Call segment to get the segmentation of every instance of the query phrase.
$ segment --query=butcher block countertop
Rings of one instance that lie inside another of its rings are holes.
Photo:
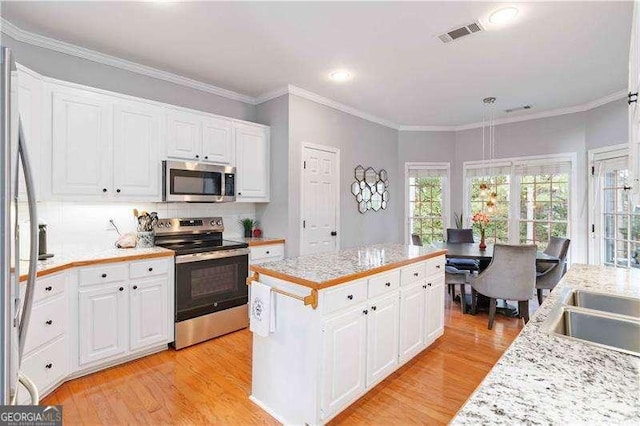
[[[39,277],[75,267],[116,262],[125,262],[142,259],[165,257],[174,257],[174,251],[159,247],[145,248],[135,248],[121,249],[113,247],[97,247],[73,246],[56,252],[54,257],[44,260],[38,261],[37,268],[37,276]],[[20,261],[20,281],[24,281],[27,279],[28,265],[28,261]]]
[[[381,244],[348,249],[335,252],[304,256],[250,266],[251,270],[255,272],[318,290],[365,277],[446,254],[446,250],[398,244]]]
[[[278,244],[284,244],[286,240],[282,238],[260,237],[252,237],[250,238],[243,238],[242,240],[249,245],[249,247]]]

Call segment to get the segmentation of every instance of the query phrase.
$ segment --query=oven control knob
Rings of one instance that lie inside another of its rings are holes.
[[[222,226],[222,220],[220,219],[218,219],[216,223],[217,223],[218,226]]]
[[[216,221],[214,220],[213,220],[210,222],[211,226],[215,226],[216,225]]]
[[[161,222],[159,222],[158,224],[157,222],[157,227],[160,228],[161,228],[165,225]]]

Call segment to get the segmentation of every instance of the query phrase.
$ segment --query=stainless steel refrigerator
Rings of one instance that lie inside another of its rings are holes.
[[[14,61],[10,49],[0,46],[0,245],[0,353],[1,357],[0,380],[0,405],[16,404],[18,388],[22,385],[29,393],[33,404],[38,404],[38,391],[29,378],[20,373],[20,366],[31,310],[35,281],[38,246],[38,238],[37,219],[34,186],[28,157],[27,146],[21,126],[17,105],[17,89],[12,100],[12,81],[16,78]],[[20,300],[19,226],[18,195],[19,173],[24,173],[30,229],[30,252],[24,300]],[[13,81],[16,90],[18,85]]]

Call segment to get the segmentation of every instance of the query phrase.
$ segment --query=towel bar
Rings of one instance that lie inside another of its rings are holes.
[[[302,296],[279,289],[275,287],[271,287],[272,291],[298,300],[303,301],[304,305],[310,305],[315,310],[318,305],[318,291],[315,289],[311,289],[311,293],[307,296]],[[252,281],[259,281],[259,274],[256,272],[254,272],[252,277],[248,277],[246,281],[246,285],[250,285]]]

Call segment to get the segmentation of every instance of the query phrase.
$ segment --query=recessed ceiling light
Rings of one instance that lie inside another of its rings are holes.
[[[492,13],[489,18],[489,22],[493,24],[504,24],[514,19],[518,14],[518,9],[514,7],[504,7],[506,8],[499,9]]]
[[[329,76],[330,79],[337,82],[343,82],[351,79],[352,76],[350,72],[345,70],[337,70],[330,73]]]

